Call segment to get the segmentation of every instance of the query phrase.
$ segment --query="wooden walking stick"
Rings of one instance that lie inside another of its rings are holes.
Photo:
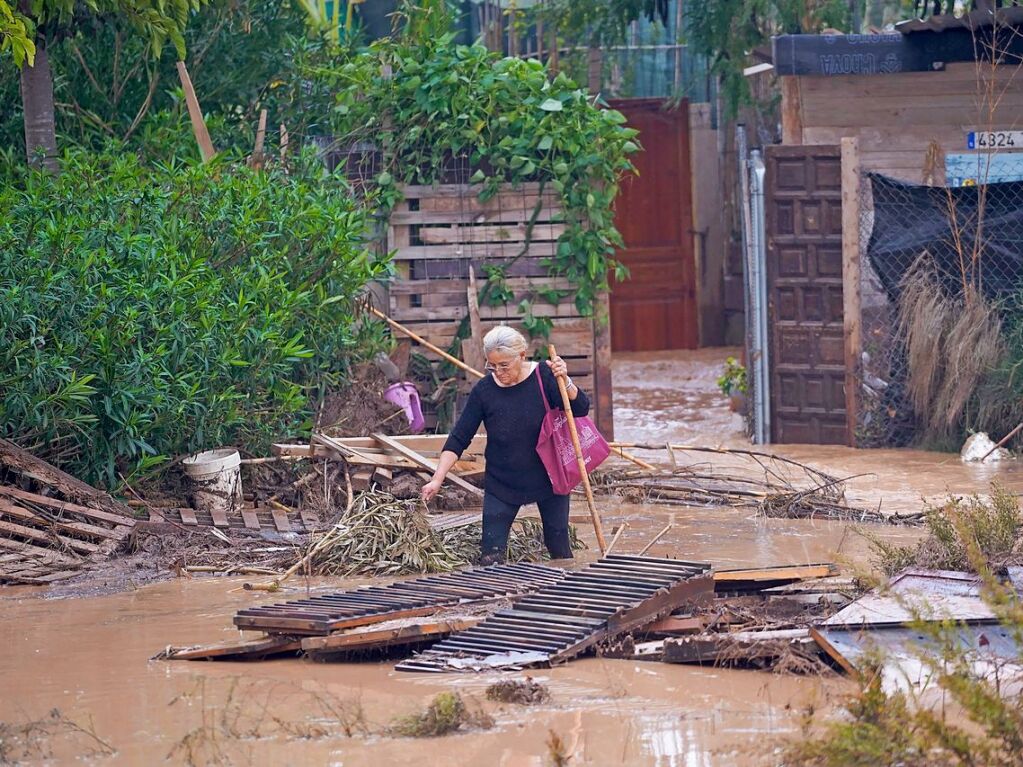
[[[561,375],[556,377],[561,396],[569,430],[575,453],[598,545],[602,555],[606,553],[608,548],[603,534],[600,518],[595,506],[593,496],[578,434],[565,381]],[[553,344],[549,344],[548,349],[551,360],[557,356],[556,350]]]

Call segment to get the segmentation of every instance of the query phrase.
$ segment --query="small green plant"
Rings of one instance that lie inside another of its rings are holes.
[[[733,357],[726,358],[724,372],[717,380],[717,385],[725,396],[730,396],[734,393],[746,394],[747,390],[747,373],[746,368]]]
[[[392,724],[389,730],[390,734],[402,737],[435,737],[449,734],[465,727],[487,729],[493,727],[494,721],[485,711],[471,708],[458,693],[446,692],[437,695],[422,712],[398,718]]]
[[[927,535],[914,546],[894,545],[873,534],[862,533],[870,543],[878,567],[887,575],[893,575],[909,566],[940,570],[976,570],[971,551],[977,551],[985,566],[997,573],[1003,572],[1007,565],[1023,564],[1023,517],[1016,494],[994,482],[989,501],[975,495],[969,498],[951,497],[942,505],[927,510],[925,520]]]

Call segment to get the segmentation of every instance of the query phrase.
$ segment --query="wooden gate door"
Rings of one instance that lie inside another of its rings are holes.
[[[767,279],[770,338],[770,386],[772,442],[785,443],[846,444],[845,367],[843,315],[842,258],[841,158],[838,146],[770,146],[766,152],[766,179]]]
[[[624,178],[615,205],[615,222],[624,239],[625,248],[615,256],[629,267],[630,280],[611,286],[611,340],[614,351],[637,351],[696,348],[698,344],[695,262],[692,229],[692,198],[688,123],[689,107],[686,101],[671,111],[664,110],[665,101],[658,99],[626,99],[609,102],[625,115],[629,126],[638,129],[643,151],[632,156],[640,175]]]

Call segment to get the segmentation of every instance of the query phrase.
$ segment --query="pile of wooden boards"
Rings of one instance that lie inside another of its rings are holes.
[[[396,668],[406,671],[467,671],[553,665],[592,651],[607,657],[767,668],[783,655],[816,656],[821,652],[810,632],[812,603],[831,600],[844,587],[833,564],[816,564],[713,572],[707,564],[632,555],[610,555],[571,571],[531,564],[497,565],[338,592],[315,593],[307,598],[243,608],[233,618],[240,630],[261,632],[259,637],[218,644],[165,649],[160,658],[193,660],[258,659],[281,654],[302,654],[321,660],[347,660],[367,651],[406,649]],[[756,609],[775,600],[788,603],[788,616],[751,626]],[[802,602],[808,609],[792,608]]]
[[[809,662],[822,654],[812,635],[813,625],[849,599],[849,592],[855,588],[849,579],[837,577],[837,567],[827,563],[763,568],[720,570],[714,573],[715,600],[699,609],[678,612],[661,621],[647,625],[633,636],[648,641],[629,641],[608,650],[608,655],[628,659],[768,669],[784,657],[797,657]],[[826,668],[822,661],[816,668]]]
[[[314,433],[309,444],[274,444],[272,450],[275,455],[296,458],[325,458],[345,461],[350,468],[354,491],[363,491],[374,485],[385,491],[403,474],[413,474],[420,481],[427,482],[436,466],[448,435],[389,436],[377,433],[369,437],[340,438]],[[463,491],[471,498],[482,499],[482,490],[474,482],[480,482],[484,471],[483,455],[486,447],[486,436],[476,436],[447,476],[446,483]]]
[[[132,531],[135,521],[132,510],[104,493],[74,478],[7,441],[0,439],[0,583],[45,584],[71,577],[110,555]]]

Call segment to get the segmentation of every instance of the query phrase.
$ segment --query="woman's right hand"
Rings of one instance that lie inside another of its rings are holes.
[[[423,501],[426,502],[430,501],[435,496],[436,496],[440,489],[442,484],[442,480],[437,479],[433,479],[424,485],[421,491],[421,496]]]

